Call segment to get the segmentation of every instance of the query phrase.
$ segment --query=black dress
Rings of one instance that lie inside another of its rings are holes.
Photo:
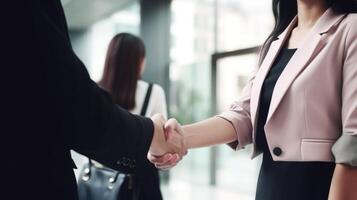
[[[258,149],[263,152],[263,160],[259,176],[256,195],[256,200],[328,200],[329,189],[335,166],[335,163],[317,162],[285,162],[273,161],[272,157],[269,150],[264,129],[274,87],[280,75],[291,58],[297,49],[288,49],[284,48],[276,59],[265,80],[262,89],[260,100],[260,104],[257,131],[257,138],[256,142]]]

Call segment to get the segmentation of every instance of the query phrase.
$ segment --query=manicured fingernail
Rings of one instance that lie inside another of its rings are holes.
[[[165,125],[166,132],[167,131],[171,131],[171,126],[169,125]]]

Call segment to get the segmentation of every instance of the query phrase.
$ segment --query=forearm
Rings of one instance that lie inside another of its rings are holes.
[[[210,146],[220,144],[228,143],[237,140],[237,136],[233,126],[230,122],[218,117],[214,117],[209,119],[196,123],[184,126],[183,125],[184,135],[185,139],[187,148],[194,148]]]
[[[332,181],[330,188],[329,200],[353,200],[357,199],[357,167],[351,167],[346,165],[338,164],[337,163],[334,173]]]

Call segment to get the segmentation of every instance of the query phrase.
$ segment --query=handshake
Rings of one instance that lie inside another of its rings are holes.
[[[156,114],[151,118],[154,124],[154,134],[148,155],[149,161],[153,163],[157,168],[162,169],[168,169],[173,167],[181,160],[183,156],[187,154],[187,150],[185,138],[183,132],[183,130],[181,126],[175,119],[171,119],[167,121],[161,114]]]

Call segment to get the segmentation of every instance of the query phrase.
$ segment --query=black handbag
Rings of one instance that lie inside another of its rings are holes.
[[[102,166],[97,166],[89,159],[88,163],[83,169],[80,175],[80,179],[78,181],[78,192],[79,200],[122,200],[120,199],[126,200],[133,199],[133,179],[132,175],[128,174],[121,173],[110,168]]]
[[[135,200],[139,199],[140,189],[135,187],[135,174],[126,174],[104,166],[94,164],[90,158],[87,165],[85,165],[81,172],[80,177],[78,181],[78,192],[79,200]],[[145,116],[147,109],[153,86],[150,82],[148,89],[144,102],[140,115]]]

